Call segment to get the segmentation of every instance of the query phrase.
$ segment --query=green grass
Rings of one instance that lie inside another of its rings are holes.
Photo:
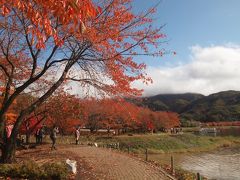
[[[120,142],[120,146],[123,150],[127,151],[127,147],[130,146],[130,151],[137,153],[141,153],[145,152],[146,147],[149,151],[149,153],[160,153],[183,152],[194,152],[207,151],[215,149],[219,147],[226,147],[240,145],[240,137],[234,137],[230,136],[224,137],[199,136],[189,133],[185,133],[177,135],[161,134],[145,135],[140,135],[126,136],[128,135],[120,136],[116,136],[108,138],[106,137],[92,137],[87,140],[82,138],[82,142],[96,142],[100,145],[103,145]]]
[[[208,151],[213,150],[219,147],[227,147],[240,145],[240,137],[226,136],[222,137],[202,136],[194,135],[193,133],[185,133],[176,135],[164,134],[165,133],[158,134],[133,134],[133,136],[124,135],[118,136],[109,137],[105,136],[80,136],[80,143],[87,144],[96,142],[100,146],[105,146],[108,144],[120,143],[120,147],[123,151],[127,151],[129,146],[131,152],[136,153],[141,153],[145,152],[146,147],[149,151],[149,153],[161,153],[184,152],[195,152]],[[74,144],[75,142],[74,136],[58,136],[57,140],[57,144]],[[48,136],[43,141],[49,143],[51,142]]]

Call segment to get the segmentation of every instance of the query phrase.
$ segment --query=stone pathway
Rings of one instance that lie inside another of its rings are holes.
[[[89,179],[114,180],[166,180],[173,179],[168,176],[164,171],[157,167],[150,165],[150,164],[133,157],[129,156],[126,154],[112,150],[86,146],[88,147],[77,147],[67,148],[66,151],[73,155],[77,158],[82,159],[86,164],[92,173]],[[76,179],[87,179],[80,176],[84,173],[80,171]]]

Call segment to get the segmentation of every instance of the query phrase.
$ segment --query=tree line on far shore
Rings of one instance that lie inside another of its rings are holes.
[[[76,96],[68,94],[63,91],[55,93],[48,101],[46,101],[43,105],[39,107],[25,119],[21,127],[20,133],[28,135],[34,134],[39,127],[44,126],[50,128],[55,125],[59,127],[60,131],[63,135],[71,134],[77,126],[88,128],[93,133],[100,129],[114,130],[123,133],[129,131],[142,133],[149,132],[164,131],[171,128],[180,126],[179,118],[177,113],[165,111],[152,111],[148,108],[144,107],[140,107],[123,99],[117,98],[113,99],[109,98],[98,99],[94,98],[86,99],[82,99]],[[26,106],[34,100],[34,97],[27,95],[21,95],[12,106],[10,112],[6,115],[8,125],[13,124],[18,113]]]

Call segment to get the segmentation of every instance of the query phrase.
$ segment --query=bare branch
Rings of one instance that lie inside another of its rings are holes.
[[[2,69],[8,78],[10,77],[10,74],[8,72],[6,67],[1,64],[0,63],[0,68],[2,68]]]

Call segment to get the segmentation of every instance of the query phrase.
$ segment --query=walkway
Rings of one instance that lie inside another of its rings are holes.
[[[80,166],[79,173],[76,179],[87,179],[84,177],[90,177],[88,176],[82,176],[84,173],[91,173],[91,178],[87,178],[89,179],[122,180],[167,180],[172,179],[168,175],[159,168],[151,165],[150,164],[133,157],[129,156],[126,154],[108,149],[92,147],[86,146],[88,147],[76,147],[64,149],[68,152],[75,156],[75,158],[80,159],[88,166],[88,170],[85,172],[81,168],[81,163]]]

